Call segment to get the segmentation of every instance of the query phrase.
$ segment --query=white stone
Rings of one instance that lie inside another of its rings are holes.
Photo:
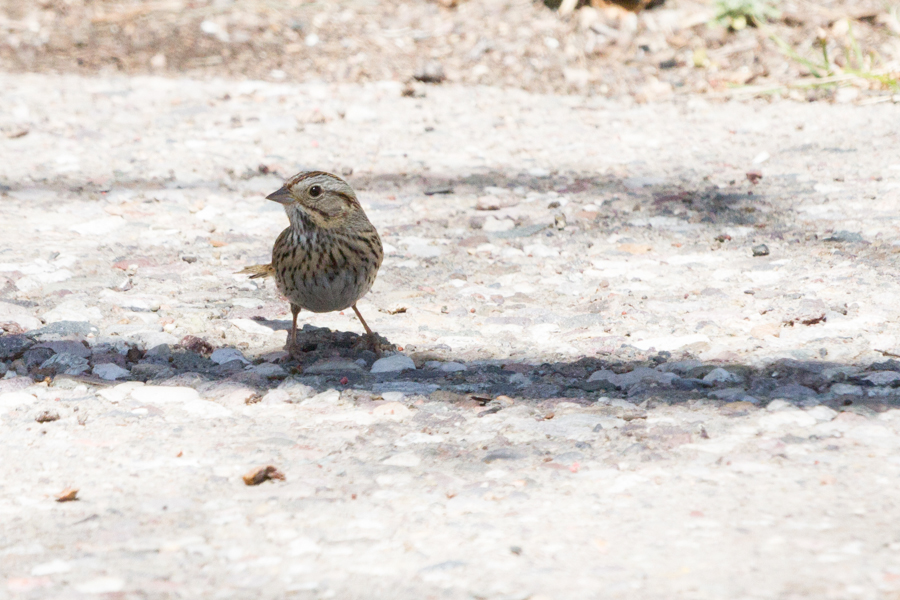
[[[764,430],[770,431],[792,427],[810,427],[814,425],[818,422],[816,418],[807,412],[797,409],[779,411],[764,415],[759,420],[759,426]]]
[[[381,419],[398,421],[409,417],[412,413],[412,411],[402,403],[394,401],[389,401],[381,404],[374,408],[372,412],[373,416]]]
[[[458,362],[447,362],[443,363],[439,366],[439,370],[446,372],[451,372],[466,371],[467,369],[466,365]]]
[[[710,338],[702,334],[693,334],[681,336],[668,336],[648,339],[632,342],[632,345],[643,350],[647,350],[654,348],[659,351],[669,351],[676,350],[689,345],[697,343],[710,342]]]
[[[845,104],[853,102],[858,98],[860,93],[858,89],[851,87],[844,87],[837,89],[834,95],[834,101],[839,104]]]
[[[113,387],[99,390],[96,394],[112,403],[117,403],[123,400],[135,389],[146,385],[142,382],[126,382]]]
[[[0,415],[7,413],[21,406],[30,405],[38,401],[34,395],[28,393],[19,391],[20,392],[9,392],[0,394]]]
[[[124,378],[130,375],[129,371],[113,363],[102,363],[94,365],[92,372],[94,374],[105,380],[114,380]]]
[[[893,431],[881,423],[875,422],[868,422],[856,426],[848,430],[844,435],[846,438],[865,445],[873,445],[883,447],[888,447],[895,446],[900,440]]]
[[[371,373],[400,372],[406,370],[415,370],[415,365],[412,359],[402,354],[394,354],[375,361],[371,369]]]
[[[834,419],[839,414],[834,410],[822,405],[819,405],[807,410],[807,414],[809,414],[819,422],[828,422]]]
[[[225,44],[230,41],[230,37],[227,31],[213,21],[209,20],[205,20],[200,23],[200,28],[202,32],[215,37]]]
[[[431,258],[439,256],[445,252],[442,246],[436,244],[434,240],[429,238],[413,237],[407,237],[400,240],[401,245],[407,246],[406,254],[420,258]]]
[[[275,389],[273,390],[269,390],[262,398],[261,402],[265,404],[277,404],[290,403],[291,399],[290,395],[287,391],[280,389]]]
[[[507,424],[520,431],[534,431],[544,436],[548,435],[556,437],[566,438],[578,441],[588,441],[596,438],[595,430],[599,424],[601,429],[612,429],[624,426],[626,421],[613,417],[590,414],[573,413],[557,417],[551,420],[537,421],[532,417],[515,417],[505,420]]]
[[[121,293],[106,289],[101,292],[100,297],[103,301],[120,307],[137,311],[154,311],[159,309],[159,302],[155,299],[144,296],[139,296],[128,293]]]
[[[63,321],[96,322],[102,320],[102,313],[98,307],[88,307],[83,301],[77,300],[69,300],[58,305],[53,309],[43,314],[42,317],[47,323],[51,323]]]
[[[118,216],[105,217],[107,218],[96,219],[76,225],[70,226],[69,229],[82,235],[106,235],[118,229],[126,224],[126,220]]]
[[[498,219],[493,216],[488,216],[485,221],[482,229],[486,232],[496,232],[509,231],[515,227],[515,222],[509,218]]]
[[[171,334],[161,331],[144,330],[133,334],[133,337],[143,343],[144,347],[153,348],[163,344],[172,346],[178,343],[178,338]]]
[[[555,323],[540,323],[530,327],[528,331],[532,339],[540,343],[547,343],[552,336],[550,335],[559,331],[559,326]]]
[[[314,396],[316,392],[314,388],[305,384],[304,384],[293,378],[289,378],[280,383],[277,389],[286,392],[290,397],[292,402],[297,402]]]
[[[362,105],[352,105],[347,108],[344,119],[349,122],[356,123],[368,122],[377,120],[378,116],[378,113],[370,107]]]
[[[213,390],[209,394],[216,398],[218,403],[227,406],[237,405],[238,406],[244,406],[247,400],[256,394],[256,391],[247,387],[242,387],[235,389],[229,387],[224,390]]]
[[[25,330],[31,330],[40,328],[43,324],[38,318],[34,316],[26,309],[17,305],[4,302],[0,302],[0,322],[11,322],[15,323]]]
[[[333,407],[340,404],[340,392],[334,389],[330,389],[304,400],[300,403],[304,406],[311,407]]]
[[[57,283],[71,279],[74,275],[69,269],[59,269],[57,270],[38,273],[33,276],[42,283]]]
[[[766,410],[770,412],[774,412],[782,410],[791,410],[797,407],[794,405],[784,400],[776,399],[771,402],[766,406]]]
[[[245,364],[250,364],[250,361],[245,358],[239,350],[232,348],[218,348],[210,355],[210,359],[217,364],[224,364],[236,360],[238,360]]]
[[[261,335],[272,335],[276,331],[251,319],[241,318],[236,318],[229,321],[237,328],[246,333]]]
[[[231,416],[233,414],[231,410],[215,402],[207,400],[198,399],[188,401],[181,407],[190,414],[202,418],[222,418]]]
[[[291,556],[297,556],[309,554],[316,554],[320,552],[321,548],[318,543],[311,539],[306,537],[300,537],[291,542],[289,546],[289,551]]]
[[[148,385],[130,390],[131,397],[136,401],[151,404],[168,404],[177,403],[182,404],[199,399],[199,395],[197,391],[189,387],[173,386],[150,386]]]
[[[713,383],[739,383],[744,380],[742,377],[723,368],[715,368],[706,375],[703,379],[703,381]]]
[[[414,453],[410,452],[401,452],[390,457],[381,462],[386,465],[404,467],[416,467],[421,463],[421,459]]]
[[[100,577],[77,584],[74,587],[76,591],[85,594],[104,594],[118,592],[125,588],[125,584],[124,580],[113,577]]]
[[[382,393],[382,397],[384,401],[388,402],[392,402],[399,403],[405,398],[405,394],[403,392],[395,391],[388,391]]]
[[[900,421],[900,409],[891,409],[879,414],[877,418],[883,421]]]
[[[72,569],[72,562],[57,559],[49,562],[39,564],[33,567],[30,572],[32,576],[43,576],[67,572]]]
[[[435,435],[418,432],[411,432],[394,441],[396,446],[401,447],[416,444],[430,444],[441,443],[444,441],[444,437],[440,435]]]
[[[239,306],[247,308],[262,308],[263,302],[255,298],[232,298],[231,303],[235,306]]]
[[[543,244],[531,244],[523,246],[523,251],[529,256],[537,258],[547,258],[559,256],[560,253],[558,249],[547,246]]]

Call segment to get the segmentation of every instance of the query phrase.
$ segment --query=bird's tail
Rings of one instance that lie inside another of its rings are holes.
[[[250,276],[250,279],[270,277],[274,276],[275,271],[273,266],[269,263],[264,265],[254,265],[246,267],[235,274],[245,274]]]

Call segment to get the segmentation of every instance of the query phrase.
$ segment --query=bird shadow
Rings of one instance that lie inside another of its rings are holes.
[[[779,398],[803,407],[823,404],[840,411],[848,411],[869,416],[900,405],[900,377],[884,377],[900,373],[900,361],[893,358],[867,365],[807,358],[779,358],[753,365],[738,361],[701,361],[689,350],[673,353],[639,349],[626,344],[600,355],[561,360],[541,360],[537,357],[473,360],[445,346],[403,349],[411,361],[402,371],[379,372],[374,367],[380,356],[368,348],[366,335],[307,325],[298,334],[299,352],[270,352],[256,356],[229,345],[218,349],[186,341],[164,352],[134,348],[127,356],[128,379],[163,386],[189,386],[214,395],[217,391],[249,388],[256,393],[247,400],[254,403],[276,388],[288,391],[288,402],[302,402],[312,394],[335,390],[369,402],[398,397],[485,406],[486,415],[503,409],[502,398],[550,406],[563,402],[584,406],[605,405],[620,399],[635,407],[702,403],[728,405],[740,413]],[[7,356],[24,362],[32,379],[56,381],[71,379],[103,386],[117,384],[88,375],[72,376],[41,364],[53,343],[76,339],[80,336],[44,334],[38,330],[17,334],[0,335],[0,350],[18,347],[19,351]],[[230,360],[215,359],[220,350],[233,350]],[[90,357],[90,368],[107,357]],[[271,321],[272,325],[290,324],[284,321]]]
[[[287,379],[300,381],[317,392],[333,388],[378,394],[393,392],[429,397],[439,391],[459,398],[509,396],[534,401],[567,401],[591,405],[603,398],[621,398],[637,404],[649,401],[666,403],[696,400],[764,402],[776,397],[793,399],[796,403],[826,401],[835,406],[896,406],[900,392],[878,389],[880,396],[868,395],[873,385],[866,375],[879,370],[900,371],[900,365],[891,360],[869,366],[821,360],[799,347],[795,359],[773,358],[770,364],[700,361],[688,350],[680,353],[648,352],[623,344],[603,354],[567,360],[547,360],[526,347],[516,359],[483,359],[472,361],[470,356],[439,344],[429,348],[404,348],[418,368],[398,372],[372,373],[372,366],[379,356],[367,348],[359,334],[306,326],[301,332],[301,353],[249,357],[250,365],[241,360],[216,363],[209,352],[176,345],[166,357],[154,358],[136,344],[124,365],[131,369],[131,379],[164,384],[245,385],[262,392],[278,387]],[[812,192],[790,177],[735,182],[727,189],[701,182],[695,174],[682,177],[625,177],[569,172],[538,176],[524,173],[489,172],[466,176],[386,173],[349,178],[361,192],[399,190],[410,196],[445,203],[455,193],[478,194],[488,187],[553,193],[563,198],[603,199],[602,210],[582,219],[582,233],[588,236],[625,225],[654,226],[676,222],[699,229],[698,235],[711,234],[719,224],[750,227],[759,238],[797,235],[800,226],[788,218],[789,207],[778,198]],[[138,190],[172,183],[139,180],[118,182],[114,186],[73,183],[62,179],[37,185],[45,191],[60,188],[79,196],[105,193],[111,186]],[[529,237],[548,225],[522,223],[509,232],[490,233],[489,237]],[[290,321],[257,317],[259,323],[275,331],[289,331]],[[37,189],[33,183],[3,184],[3,194]],[[735,377],[722,381],[706,378],[717,367],[735,373]],[[448,275],[445,268],[433,264],[428,276],[438,278]],[[33,366],[30,371],[37,376],[66,377]],[[52,338],[23,334],[34,345]],[[193,187],[221,187],[217,182],[198,182]],[[850,387],[836,388],[849,393],[833,392],[835,383],[850,383]],[[25,351],[9,356],[10,362],[24,358]],[[37,199],[31,208],[39,210],[47,202]],[[108,385],[93,377],[87,380]]]

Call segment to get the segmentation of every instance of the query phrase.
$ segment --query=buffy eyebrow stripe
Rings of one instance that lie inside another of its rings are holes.
[[[353,199],[348,195],[342,192],[334,191],[332,191],[333,194],[338,196],[342,198],[346,203],[351,204],[353,203]]]

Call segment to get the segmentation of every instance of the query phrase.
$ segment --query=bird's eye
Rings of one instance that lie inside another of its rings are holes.
[[[322,193],[322,187],[318,185],[313,185],[309,190],[309,195],[314,198],[320,196]]]

